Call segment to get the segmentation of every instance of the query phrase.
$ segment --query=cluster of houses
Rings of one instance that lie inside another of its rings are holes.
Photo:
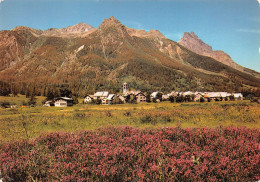
[[[202,102],[221,101],[240,100],[243,100],[243,96],[242,93],[233,93],[233,94],[226,92],[194,92],[188,91],[186,92],[172,92],[170,93],[171,94],[163,95],[163,100],[171,97],[174,99],[179,98],[177,97],[182,97],[184,101],[198,101]]]
[[[108,91],[101,91],[97,92],[93,95],[87,95],[84,99],[83,103],[86,104],[90,104],[90,103],[106,105],[117,104],[131,103],[150,102],[159,102],[163,101],[180,102],[190,102],[194,101],[201,102],[221,101],[236,100],[243,100],[243,95],[240,93],[233,93],[233,94],[225,92],[193,92],[189,91],[185,92],[178,92],[174,91],[170,93],[166,94],[159,92],[154,92],[147,96],[144,92],[134,90],[130,90],[127,83],[123,83],[123,93],[119,95],[109,93]],[[44,106],[48,106],[65,107],[73,105],[73,99],[66,97],[61,97],[51,101],[47,101]]]
[[[84,99],[84,104],[93,103],[93,102],[96,103],[104,105],[119,104],[121,104],[129,102],[138,102],[136,103],[142,102],[146,102],[147,100],[147,98],[143,92],[139,91],[131,91],[128,89],[128,85],[129,84],[125,83],[123,85],[123,94],[119,95],[113,94],[109,94],[109,92],[105,91],[97,92],[93,95],[87,95]]]

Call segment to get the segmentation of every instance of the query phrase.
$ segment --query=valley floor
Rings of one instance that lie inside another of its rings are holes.
[[[63,108],[47,107],[33,107],[21,108],[21,107],[6,109],[0,108],[0,139],[1,143],[4,142],[35,138],[44,133],[57,132],[55,131],[68,132],[75,132],[85,130],[94,130],[102,127],[119,126],[131,126],[137,128],[151,128],[172,127],[179,126],[183,128],[200,128],[204,127],[211,128],[231,126],[241,127],[242,126],[250,128],[260,128],[260,105],[249,101],[232,101],[228,102],[192,103],[171,103],[167,102],[157,103],[148,103],[130,104],[103,106],[101,105],[83,105],[79,104],[72,107]]]

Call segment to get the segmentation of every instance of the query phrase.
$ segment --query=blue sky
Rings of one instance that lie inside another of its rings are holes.
[[[87,23],[97,28],[102,22],[106,18],[113,16],[119,20],[125,25],[132,28],[149,30],[156,29],[160,31],[168,38],[177,41],[182,37],[184,32],[195,32],[203,41],[212,46],[214,50],[222,50],[229,54],[234,61],[241,65],[255,70],[260,72],[260,0],[137,0],[41,0],[0,0],[0,30],[9,30],[19,26],[27,26],[32,28],[45,30],[49,28],[62,28],[82,22]]]

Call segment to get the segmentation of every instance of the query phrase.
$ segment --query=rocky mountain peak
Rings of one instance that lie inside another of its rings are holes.
[[[72,26],[68,26],[67,28],[56,29],[58,28],[51,28],[47,30],[46,29],[43,33],[43,35],[50,36],[71,36],[85,33],[90,32],[90,31],[95,29],[95,28],[85,23],[80,23]]]
[[[193,32],[187,33],[189,32],[185,32],[184,35],[184,37],[190,37],[195,39],[199,39],[197,35]]]
[[[103,23],[109,23],[107,22],[113,23],[117,23],[121,24],[122,23],[113,16],[112,16],[109,18],[104,20]]]
[[[203,42],[194,32],[188,33],[189,32],[185,32],[183,37],[178,43],[191,50],[199,54],[201,54],[203,52],[212,52],[212,47]]]
[[[62,28],[61,31],[65,33],[82,33],[87,32],[95,28],[85,23],[80,23],[73,26],[70,26],[66,28]]]
[[[118,20],[114,17],[113,16],[109,18],[104,20],[101,25],[97,29],[100,35],[102,35],[103,38],[107,39],[114,40],[114,38],[118,39],[119,37],[121,38],[126,37],[130,38],[130,36],[127,31],[127,27],[124,25]]]
[[[23,32],[30,32],[34,34],[35,35],[40,35],[42,32],[42,30],[37,30],[29,27],[23,26],[19,26],[13,29],[12,30],[12,31]]]
[[[234,62],[229,55],[222,51],[214,51],[211,46],[210,46],[205,43],[193,32],[189,33],[185,32],[183,37],[178,43],[196,53],[201,55],[210,57],[222,63],[234,68],[242,71],[243,69],[243,68]]]
[[[101,29],[113,26],[120,27],[124,27],[124,25],[122,25],[120,21],[115,18],[116,17],[111,16],[110,18],[104,20],[100,26],[99,25],[99,29]]]
[[[129,35],[139,37],[154,38],[164,39],[166,38],[160,31],[156,30],[151,30],[148,32],[147,32],[144,30],[139,30],[131,28],[127,28],[127,33],[128,31]]]
[[[157,38],[166,38],[160,31],[156,30],[150,30],[148,33],[150,37]]]
[[[11,30],[16,31],[21,31],[26,30],[27,31],[31,31],[34,29],[24,26],[18,26],[13,29]]]

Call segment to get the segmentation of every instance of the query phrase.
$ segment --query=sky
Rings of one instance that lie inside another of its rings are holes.
[[[61,28],[73,25],[82,22],[86,23],[96,28],[107,18],[113,16],[126,26],[137,29],[143,29],[147,31],[152,29],[159,30],[168,38],[175,41],[179,41],[185,32],[193,32],[206,43],[212,46],[213,50],[222,50],[230,55],[234,61],[243,66],[260,72],[260,0],[0,0],[0,30],[10,30],[18,26],[26,26],[37,29],[45,30],[51,28]]]

